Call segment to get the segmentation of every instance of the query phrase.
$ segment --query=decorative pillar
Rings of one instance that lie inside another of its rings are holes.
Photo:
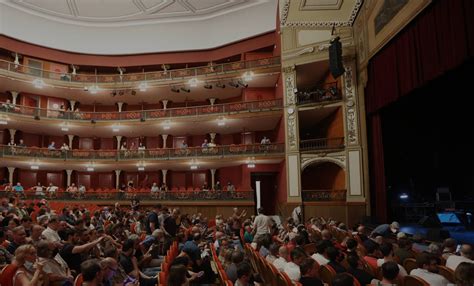
[[[122,102],[117,102],[118,108],[118,112],[122,112],[122,108],[124,103]]]
[[[68,188],[71,184],[71,177],[73,170],[66,170],[67,176],[67,186]]]
[[[75,110],[75,106],[76,102],[75,100],[69,100],[71,109],[73,112]]]
[[[214,190],[215,181],[215,177],[216,169],[210,169],[211,173],[211,189]]]
[[[166,179],[167,171],[169,170],[166,170],[162,169],[161,172],[162,170],[163,182],[166,186]]]
[[[70,149],[72,150],[73,140],[75,136],[76,135],[72,135],[70,134],[68,135],[67,135],[69,140],[69,144],[68,144]]]
[[[166,145],[166,143],[168,135],[169,134],[162,134],[161,137],[162,135],[163,143],[163,148],[166,148],[167,143]]]
[[[116,136],[115,136],[117,140],[117,150],[120,150],[121,144],[122,136],[118,135]]]
[[[215,137],[216,137],[216,133],[209,133],[210,137],[210,142],[214,143]]]
[[[165,111],[167,109],[167,105],[169,101],[165,99],[166,100],[162,100],[163,108]]]
[[[15,91],[10,91],[10,92],[12,96],[12,104],[16,104],[18,95],[19,95],[19,92]]]
[[[10,142],[14,141],[12,142],[14,142],[15,138],[15,135],[17,130],[15,129],[8,129],[10,134]]]
[[[14,172],[16,168],[14,167],[8,167],[9,177],[9,183],[13,183],[13,178]]]
[[[115,184],[117,191],[120,187],[120,178],[121,170],[114,170],[115,172]]]
[[[212,107],[215,103],[216,99],[217,98],[209,98],[209,100]]]

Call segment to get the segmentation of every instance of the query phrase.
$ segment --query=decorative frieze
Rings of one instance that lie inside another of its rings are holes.
[[[346,71],[344,75],[344,88],[346,100],[346,114],[347,136],[347,143],[350,145],[357,145],[359,140],[358,141],[357,107],[355,95],[355,88],[353,82],[353,73],[352,66],[345,66]]]

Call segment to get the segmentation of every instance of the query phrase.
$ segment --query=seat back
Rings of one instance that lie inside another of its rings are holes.
[[[403,265],[407,272],[408,273],[410,273],[412,270],[417,268],[418,267],[415,259],[413,258],[408,258],[404,260],[404,265]]]
[[[304,249],[307,254],[310,255],[314,254],[316,251],[316,243],[311,243],[304,245]]]
[[[454,271],[451,269],[445,266],[438,266],[439,274],[443,276],[445,278],[451,283],[454,283]]]
[[[82,286],[83,281],[83,277],[81,272],[76,278],[74,282],[74,286]]]
[[[18,268],[19,267],[15,264],[7,264],[2,270],[0,274],[0,285],[5,286],[13,286],[13,278]]]
[[[319,269],[319,272],[320,278],[324,283],[331,284],[331,282],[336,275],[336,272],[331,266],[327,265],[321,265]]]
[[[361,286],[361,285],[358,279],[351,274],[349,273],[344,273],[347,275],[352,277],[353,279],[353,286]]]
[[[404,286],[429,286],[429,283],[428,283],[424,280],[423,279],[416,276],[411,276],[409,275],[404,277]]]

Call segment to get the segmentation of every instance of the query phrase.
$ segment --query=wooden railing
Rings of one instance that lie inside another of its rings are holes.
[[[338,137],[336,138],[323,138],[315,139],[301,140],[300,143],[300,151],[322,150],[329,149],[343,149],[344,147],[344,137]]]
[[[117,161],[150,159],[157,160],[166,160],[183,158],[206,157],[215,157],[224,158],[238,156],[260,155],[263,156],[273,154],[284,154],[285,148],[284,143],[272,143],[270,144],[228,145],[222,145],[211,147],[166,148],[158,149],[134,150],[63,150],[32,147],[16,147],[0,145],[0,157],[23,157],[36,158],[55,159],[67,161],[82,160],[113,160]]]
[[[102,121],[131,120],[165,119],[179,117],[200,116],[228,114],[250,112],[255,112],[273,110],[281,110],[283,106],[283,99],[272,99],[268,100],[230,103],[201,106],[163,109],[135,111],[113,112],[98,112],[68,111],[53,109],[47,109],[18,105],[14,105],[10,103],[0,102],[0,113],[17,114],[39,118],[49,118],[65,120]]]
[[[346,201],[346,191],[345,189],[343,190],[302,190],[302,197],[303,201],[315,202],[322,201]]]
[[[254,201],[254,190],[240,190],[232,192],[226,191],[204,191],[197,189],[184,189],[168,191],[161,191],[154,193],[149,190],[142,190],[122,192],[112,189],[103,189],[105,190],[100,189],[86,191],[82,194],[77,193],[73,195],[62,190],[52,193],[42,192],[45,194],[37,194],[33,191],[25,191],[21,194],[13,192],[0,191],[0,197],[5,197],[18,196],[24,199],[40,199],[45,198],[49,200],[76,200],[78,199],[86,201],[117,200],[124,200],[137,199],[141,201],[172,200],[202,201],[213,200],[231,200]]]
[[[157,71],[137,73],[119,74],[77,74],[57,72],[16,64],[10,61],[0,60],[0,70],[8,71],[9,73],[24,74],[37,78],[60,81],[62,84],[73,83],[79,83],[95,85],[100,84],[118,84],[125,85],[130,84],[137,85],[141,82],[154,81],[158,81],[182,80],[195,77],[216,75],[260,68],[268,68],[280,66],[280,57],[266,58],[253,60],[232,62],[207,66],[179,69],[175,69],[164,71]]]

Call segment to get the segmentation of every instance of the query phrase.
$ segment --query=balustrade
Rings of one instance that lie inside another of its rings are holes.
[[[300,150],[303,151],[319,150],[334,149],[343,149],[344,147],[344,137],[339,137],[335,138],[321,138],[315,139],[301,140],[300,143]]]
[[[346,194],[347,190],[303,190],[302,193],[302,197],[303,201],[313,202],[324,201],[346,201]]]

